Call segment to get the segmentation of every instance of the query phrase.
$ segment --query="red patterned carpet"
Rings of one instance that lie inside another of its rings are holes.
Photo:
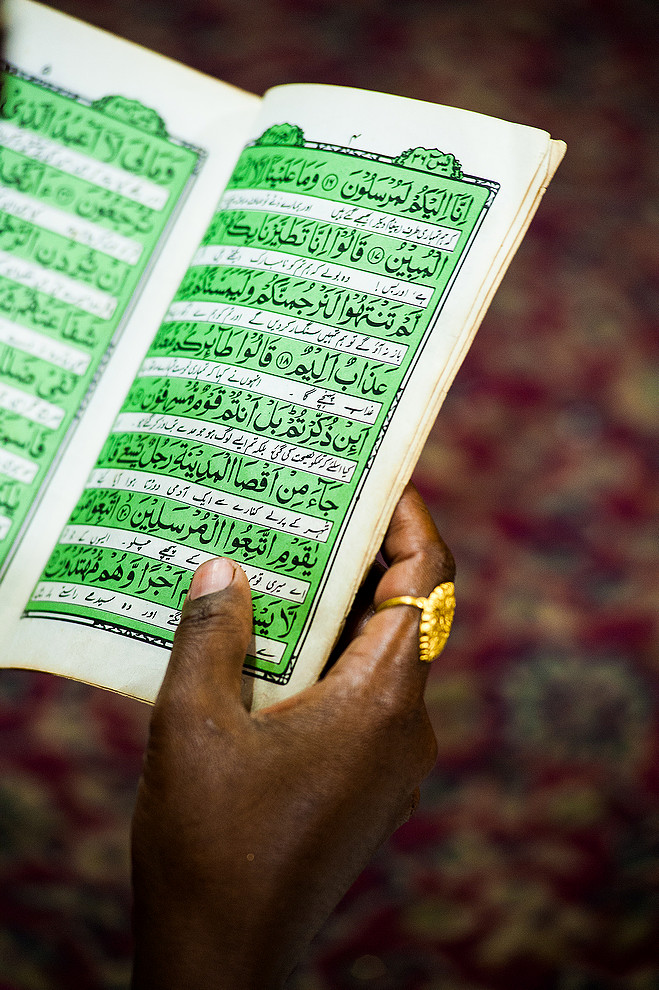
[[[651,0],[542,0],[421,2],[417,0],[192,0],[188,3],[67,0],[57,6],[255,92],[284,81],[326,81],[374,88],[452,104],[543,127],[569,143],[566,157],[448,398],[415,475],[458,561],[458,614],[450,645],[431,675],[429,699],[441,755],[414,819],[384,848],[333,917],[291,983],[293,990],[651,990],[659,988],[659,660],[657,648],[657,398],[658,258],[657,137],[659,15]],[[144,707],[83,686],[26,673],[0,673],[0,990],[113,990],[127,986],[129,967],[128,827],[148,715]]]

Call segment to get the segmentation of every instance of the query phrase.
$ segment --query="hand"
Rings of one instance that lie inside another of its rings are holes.
[[[264,990],[282,986],[313,936],[380,845],[413,811],[419,799],[418,785],[434,764],[437,748],[422,696],[429,666],[418,661],[419,610],[403,605],[371,616],[322,680],[290,699],[250,715],[241,703],[241,672],[252,624],[249,584],[243,570],[220,557],[196,571],[174,643],[169,667],[154,709],[133,824],[134,933],[136,938],[133,990],[174,988]],[[382,549],[389,567],[376,585],[373,605],[400,594],[426,595],[440,582],[454,579],[454,564],[418,493],[409,485],[393,516]]]

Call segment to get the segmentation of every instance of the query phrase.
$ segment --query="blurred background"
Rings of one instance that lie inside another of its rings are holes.
[[[431,673],[428,699],[441,753],[416,815],[382,850],[325,928],[290,984],[293,990],[651,990],[659,989],[659,735],[657,403],[659,10],[651,0],[447,0],[181,0],[62,0],[53,6],[254,92],[285,81],[319,81],[365,87],[462,107],[541,127],[567,142],[568,152],[447,399],[414,476],[458,562],[458,611],[449,646]],[[0,675],[0,990],[118,990],[127,986],[130,963],[128,829],[149,713],[146,706],[48,676],[4,671]]]

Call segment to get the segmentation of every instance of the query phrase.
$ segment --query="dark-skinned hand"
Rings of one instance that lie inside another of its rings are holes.
[[[362,621],[352,639],[322,680],[286,701],[250,714],[241,702],[241,671],[252,628],[250,589],[244,571],[223,557],[204,563],[195,573],[175,638],[171,658],[154,710],[133,822],[134,990],[268,990],[282,986],[319,928],[380,845],[409,817],[419,800],[419,784],[435,763],[436,745],[422,696],[429,666],[418,661],[419,610],[405,605],[389,608]],[[371,606],[402,594],[427,596],[437,584],[454,578],[454,563],[418,493],[409,485],[395,510],[381,550],[388,567],[377,583]]]

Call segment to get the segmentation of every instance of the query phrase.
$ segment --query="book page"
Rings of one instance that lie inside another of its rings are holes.
[[[122,383],[115,378],[91,416],[94,457],[167,302],[211,213],[243,135],[227,139],[226,128],[258,100],[36,4],[15,2],[8,5],[9,41],[0,108],[0,580],[23,542],[27,544],[25,565],[48,553],[66,515],[58,520],[58,529],[45,535],[27,527],[102,372],[129,371]],[[79,472],[80,449],[63,476],[66,497],[77,474],[81,485],[94,458]],[[150,325],[144,309],[134,312],[153,272],[154,278],[148,298],[149,310],[159,306]],[[2,587],[0,612],[8,608],[8,594],[17,584],[12,580]],[[123,339],[122,353],[109,369],[107,363]],[[174,250],[165,250],[169,235],[175,236]]]
[[[90,655],[94,631],[120,656],[111,672],[88,660],[69,673],[150,699],[155,695],[194,567],[211,555],[226,554],[242,565],[251,583],[254,605],[254,635],[246,663],[248,691],[257,706],[285,696],[319,675],[364,569],[372,559],[390,514],[490,296],[548,178],[552,144],[545,133],[468,113],[360,91],[294,86],[268,93],[247,146],[140,369],[82,494],[27,605],[31,663],[35,662],[38,638],[57,619],[69,622],[79,648]]]

